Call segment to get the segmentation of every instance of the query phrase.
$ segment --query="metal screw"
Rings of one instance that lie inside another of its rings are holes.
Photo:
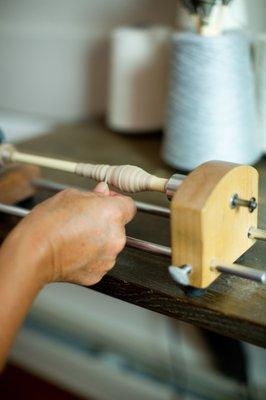
[[[249,200],[241,199],[238,194],[235,194],[231,197],[230,202],[230,207],[233,209],[239,207],[246,207],[248,208],[250,212],[252,212],[256,209],[258,204],[257,203],[256,199],[253,197],[252,196]]]

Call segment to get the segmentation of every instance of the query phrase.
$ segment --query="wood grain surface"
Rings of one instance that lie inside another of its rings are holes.
[[[167,258],[142,252],[138,250],[126,248],[120,255],[114,269],[98,284],[93,287],[95,290],[134,304],[184,321],[236,339],[243,340],[261,346],[266,347],[266,288],[260,284],[230,276],[220,276],[204,293],[201,297],[191,297],[186,295],[169,276],[167,268],[170,262]],[[68,159],[97,163],[121,164],[130,163],[137,165],[156,175],[168,177],[174,171],[165,166],[160,157],[160,136],[124,136],[109,131],[99,122],[59,127],[52,133],[24,143],[19,146],[21,150],[52,156],[64,157]],[[162,217],[139,213],[134,220],[128,225],[127,230],[128,235],[166,245],[170,244],[169,221]],[[261,242],[256,244],[241,257],[237,262],[266,270],[266,244]],[[44,170],[44,177],[89,189],[93,187],[94,183],[83,178],[79,178],[66,173]],[[257,166],[260,172],[260,193],[264,198],[260,198],[259,226],[266,226],[266,161],[262,160]],[[133,198],[169,207],[168,201],[163,194],[153,193],[140,193]],[[17,222],[17,218],[1,215],[0,234],[2,240],[8,232]],[[26,206],[31,206],[52,194],[43,191],[37,194]]]
[[[33,179],[39,177],[40,173],[39,168],[29,165],[19,166],[13,165],[8,166],[10,167],[0,168],[0,202],[8,204],[12,204],[16,202],[24,200],[24,199],[34,195],[36,189],[29,183]]]
[[[258,198],[258,172],[252,166],[241,166],[231,163],[219,161],[209,161],[196,168],[184,181],[173,197],[171,203],[171,227],[172,261],[173,265],[191,265],[192,269],[189,275],[189,281],[191,285],[200,288],[207,288],[220,274],[215,270],[211,270],[210,265],[215,264],[230,264],[234,262],[255,243],[255,240],[248,237],[249,228],[257,226],[257,209],[251,213],[247,207],[230,208],[230,200],[236,192],[242,199]]]

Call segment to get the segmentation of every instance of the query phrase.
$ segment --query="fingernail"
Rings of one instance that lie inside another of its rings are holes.
[[[105,182],[102,182],[98,183],[94,189],[94,192],[100,193],[108,195],[109,193],[109,187],[107,183]]]

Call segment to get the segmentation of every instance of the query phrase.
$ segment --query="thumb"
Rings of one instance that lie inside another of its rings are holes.
[[[100,193],[105,195],[109,195],[110,193],[108,185],[106,182],[101,182],[97,184],[93,191],[96,193]]]

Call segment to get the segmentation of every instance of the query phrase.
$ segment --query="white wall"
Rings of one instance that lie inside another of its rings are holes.
[[[96,115],[105,111],[106,94],[108,34],[116,25],[132,23],[159,23],[168,24],[174,21],[176,0],[114,0],[110,1],[102,0],[0,0],[0,108],[19,111],[51,117],[58,119],[71,120]]]
[[[256,32],[266,31],[266,1],[264,0],[245,0],[245,2],[249,19],[249,23],[251,31]]]
[[[0,0],[0,109],[11,110],[47,117],[58,120],[74,120],[94,116],[104,112],[106,103],[108,44],[108,34],[115,26],[123,24],[144,23],[174,24],[177,8],[177,0],[23,0]],[[248,10],[249,22],[252,31],[266,29],[266,0],[244,0]],[[237,4],[243,0],[234,0]]]

